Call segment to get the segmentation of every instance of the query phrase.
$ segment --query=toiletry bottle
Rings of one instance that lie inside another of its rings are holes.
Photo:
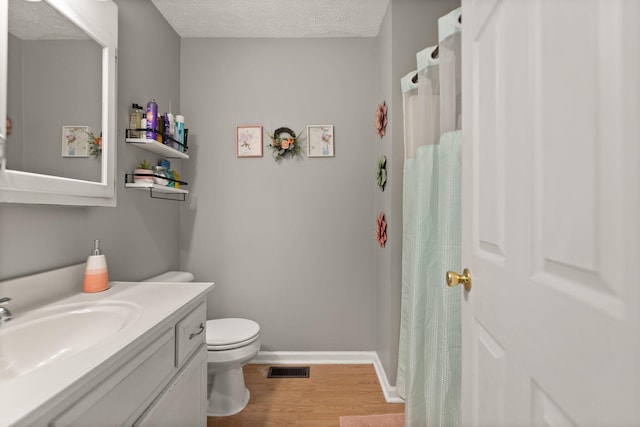
[[[147,123],[146,119],[146,115],[142,115],[140,127],[140,129],[146,129],[146,125]],[[143,132],[139,132],[139,137],[145,137],[147,133]]]
[[[165,167],[166,170],[170,170],[170,165],[171,167],[170,161],[166,159],[159,159],[158,164],[158,166],[162,166]]]
[[[134,103],[131,108],[130,111],[129,123],[130,135],[131,138],[139,138],[139,132],[133,129],[140,129],[141,115],[141,108],[138,104]]]
[[[146,110],[146,117],[147,121],[146,128],[147,130],[146,135],[146,139],[150,139],[155,140],[156,138],[156,132],[153,132],[156,130],[157,126],[158,106],[154,99],[153,99],[147,103]]]
[[[161,115],[161,119],[163,124],[163,144],[167,145],[172,146],[172,144],[171,140],[166,137],[170,137],[168,115],[166,112]]]
[[[156,140],[161,143],[163,142],[164,124],[164,117],[159,114],[157,115],[156,128]]]
[[[107,265],[105,255],[100,254],[99,247],[100,240],[95,240],[95,248],[92,255],[88,257],[86,267],[83,288],[83,292],[90,293],[100,292],[108,289],[109,283]]]
[[[176,137],[175,139],[180,143],[176,148],[177,149],[182,152],[184,151],[184,145],[179,145],[184,143],[184,116],[180,115],[177,115],[175,119],[176,119],[175,128]]]
[[[174,187],[177,189],[181,188],[180,187],[180,176],[178,172],[174,170],[173,173],[173,177],[175,181],[174,183]]]
[[[170,138],[175,139],[175,133],[174,135],[175,127],[175,120],[174,116],[170,113],[165,113],[164,118],[165,116],[165,135],[166,135]],[[175,148],[174,143],[171,139],[167,139],[164,143],[174,148]]]
[[[175,118],[172,113],[168,113],[170,133],[174,139],[175,137]]]
[[[140,129],[145,129],[147,124],[143,125],[142,123],[142,119],[146,117],[145,110],[141,105],[137,104],[135,104],[137,112],[139,119],[137,122],[137,128]],[[138,138],[143,138],[145,135],[140,130],[138,133]]]

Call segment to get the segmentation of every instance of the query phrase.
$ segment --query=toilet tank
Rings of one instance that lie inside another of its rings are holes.
[[[175,271],[169,271],[150,278],[144,280],[144,282],[191,282],[194,280],[194,276],[191,272]]]

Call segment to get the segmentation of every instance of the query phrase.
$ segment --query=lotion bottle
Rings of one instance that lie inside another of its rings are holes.
[[[92,255],[88,257],[86,267],[83,288],[83,292],[90,293],[100,292],[108,289],[109,285],[107,266],[105,255],[101,254],[99,248],[100,241],[95,239],[95,248]]]
[[[184,120],[184,116],[178,114],[175,118],[176,122],[175,123],[175,138],[179,143],[176,148],[179,151],[184,152],[184,125],[185,127]]]

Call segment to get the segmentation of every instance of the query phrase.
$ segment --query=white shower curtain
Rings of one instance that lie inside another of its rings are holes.
[[[444,278],[447,270],[460,271],[461,245],[460,224],[461,220],[460,183],[461,162],[460,97],[460,8],[439,19],[439,44],[417,53],[418,70],[402,78],[404,121],[405,162],[404,167],[403,217],[402,306],[397,391],[405,400],[405,426],[414,427],[458,426],[459,420],[461,327],[460,322],[460,288],[447,288]]]

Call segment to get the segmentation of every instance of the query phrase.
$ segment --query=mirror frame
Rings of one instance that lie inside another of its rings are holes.
[[[94,182],[6,169],[5,151],[6,135],[6,120],[0,120],[0,202],[35,204],[72,205],[81,206],[116,206],[116,180],[115,171],[117,138],[116,111],[116,74],[118,31],[118,14],[117,5],[111,0],[43,0],[76,25],[103,47],[102,60],[102,131],[101,182]],[[8,0],[0,0],[0,68],[0,118],[6,117],[8,42]]]

